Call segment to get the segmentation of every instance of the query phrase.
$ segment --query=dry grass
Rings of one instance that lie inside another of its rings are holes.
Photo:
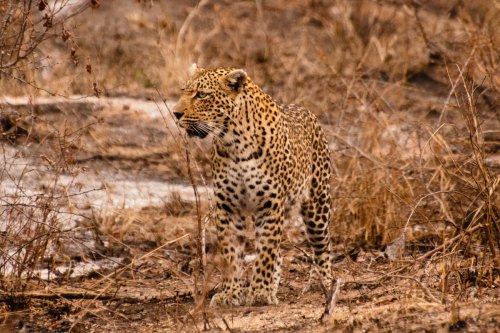
[[[498,108],[500,45],[500,7],[488,1],[320,1],[185,1],[182,5],[168,0],[121,4],[102,0],[99,8],[68,19],[64,26],[72,35],[64,42],[61,34],[41,44],[33,54],[20,62],[24,67],[5,71],[0,82],[0,97],[32,95],[32,106],[23,110],[2,102],[2,185],[19,163],[26,166],[19,174],[40,172],[40,165],[49,170],[45,196],[32,197],[34,184],[9,177],[18,188],[12,197],[2,199],[2,245],[0,254],[3,292],[33,289],[31,271],[47,267],[58,244],[70,238],[63,229],[76,220],[110,245],[101,248],[105,257],[127,247],[130,260],[171,240],[189,234],[171,249],[190,255],[175,264],[176,274],[196,291],[209,292],[193,256],[201,253],[196,241],[201,221],[210,210],[208,202],[185,202],[174,190],[162,204],[146,209],[98,209],[91,212],[71,204],[67,196],[82,172],[101,172],[97,177],[106,186],[107,169],[163,181],[190,181],[184,144],[172,125],[168,131],[161,120],[147,120],[129,107],[72,110],[58,101],[51,111],[38,105],[37,100],[48,95],[11,77],[16,77],[59,95],[140,96],[161,101],[153,86],[173,98],[188,75],[186,69],[193,61],[202,67],[232,66],[244,69],[260,87],[280,102],[300,104],[312,110],[321,119],[331,144],[334,170],[332,232],[337,254],[355,259],[371,252],[380,253],[397,239],[406,245],[406,253],[394,251],[389,264],[374,256],[377,274],[369,278],[387,283],[387,270],[401,269],[390,278],[406,280],[421,276],[422,264],[430,277],[420,288],[427,300],[437,299],[441,303],[466,302],[471,287],[495,289],[499,271],[500,219],[498,188],[500,169]],[[208,142],[192,142],[189,149],[201,172],[191,163],[195,183],[210,182]],[[195,307],[174,316],[177,329],[212,320],[195,316],[204,312],[203,298],[196,300]],[[209,229],[207,245],[214,244],[213,230]],[[14,268],[15,275],[5,274],[7,262]],[[125,129],[135,127],[137,135],[132,137]],[[166,108],[163,115],[170,122]]]

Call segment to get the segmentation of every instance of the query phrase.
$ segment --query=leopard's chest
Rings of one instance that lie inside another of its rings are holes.
[[[293,151],[285,141],[281,141],[282,146],[274,150],[270,147],[263,147],[260,157],[248,159],[249,154],[246,152],[230,159],[222,159],[216,163],[225,166],[214,179],[214,189],[217,195],[231,200],[231,203],[251,213],[254,208],[259,206],[262,201],[269,198],[275,198],[281,200],[284,204],[296,202],[295,198],[301,196],[305,187],[306,177],[301,176],[294,169],[296,161],[293,158]],[[259,156],[258,151],[253,156]]]

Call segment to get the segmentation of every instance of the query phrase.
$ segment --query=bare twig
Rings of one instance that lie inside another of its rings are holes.
[[[328,298],[326,304],[325,310],[322,316],[321,320],[324,322],[329,322],[334,312],[337,299],[340,292],[341,278],[337,278],[336,284],[335,291],[333,291],[333,284],[332,282],[331,293],[331,297]],[[326,290],[323,291],[327,294]]]
[[[447,98],[441,111],[441,112],[440,116],[438,120],[438,124],[442,124],[444,117],[447,106],[448,107],[451,97],[455,91],[456,88],[460,80],[461,76],[459,75],[455,80],[452,85],[452,87],[449,92]],[[470,54],[465,63],[462,67],[465,71],[476,50],[476,46],[474,46],[470,53]],[[451,81],[451,77],[449,77],[450,81]],[[448,76],[449,76],[449,72],[448,71]]]
[[[187,34],[191,21],[194,19],[199,9],[200,9],[204,6],[209,3],[210,0],[201,0],[196,7],[192,10],[191,10],[186,19],[181,27],[181,28],[177,37],[177,41],[175,50],[176,60],[179,56],[180,49],[181,50],[182,50],[186,34]]]
[[[428,296],[430,298],[436,303],[442,303],[434,296],[433,296],[431,292],[419,281],[414,277],[409,276],[395,275],[391,275],[391,277],[394,277],[399,278],[412,280],[420,286],[420,287]]]

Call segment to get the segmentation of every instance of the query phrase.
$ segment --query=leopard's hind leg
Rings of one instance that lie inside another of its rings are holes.
[[[331,215],[331,199],[330,184],[331,166],[328,152],[325,141],[319,140],[324,146],[323,150],[325,153],[320,157],[316,153],[313,155],[314,167],[313,167],[308,199],[303,202],[301,206],[301,214],[304,220],[306,227],[308,239],[313,251],[313,262],[309,282],[304,291],[309,290],[313,284],[320,281],[326,287],[330,286],[332,278],[331,241],[330,239],[329,226]]]

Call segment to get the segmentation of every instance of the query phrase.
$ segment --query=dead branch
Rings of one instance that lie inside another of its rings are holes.
[[[145,301],[145,297],[139,297],[123,296],[115,294],[100,294],[92,292],[88,292],[64,291],[66,292],[54,293],[39,293],[35,292],[27,293],[18,292],[12,293],[0,292],[0,296],[4,298],[0,298],[0,302],[7,302],[11,297],[44,299],[57,299],[61,298],[70,299],[80,299],[103,300],[115,300],[128,303],[140,303]],[[165,297],[161,297],[161,300],[171,301],[175,301],[180,298],[181,299],[188,300],[193,298],[191,291],[186,293],[179,293],[173,296]]]
[[[478,225],[472,228],[467,230],[463,233],[462,233],[447,241],[442,245],[436,248],[417,258],[417,262],[418,261],[425,259],[429,257],[435,253],[443,249],[444,246],[447,246],[452,243],[468,234],[469,234],[485,226],[481,225],[483,224],[478,224]]]

